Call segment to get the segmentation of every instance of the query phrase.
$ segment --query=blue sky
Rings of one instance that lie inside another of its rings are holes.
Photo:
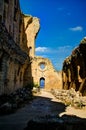
[[[62,69],[62,64],[65,58],[69,56],[74,48],[79,45],[79,44],[82,39],[82,38],[86,36],[86,0],[20,0],[20,6],[23,13],[32,15],[34,17],[38,17],[40,21],[40,30],[37,37],[35,44],[36,47],[35,52],[36,55],[46,57],[44,58],[49,58],[53,64],[55,68],[55,69],[60,70]]]

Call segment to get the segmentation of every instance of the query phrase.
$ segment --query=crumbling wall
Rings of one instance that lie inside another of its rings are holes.
[[[25,85],[28,80],[28,83],[32,85],[33,83],[33,78],[32,74],[33,68],[32,70],[31,65],[33,61],[33,59],[35,55],[35,40],[40,28],[40,26],[39,19],[37,17],[33,17],[30,15],[28,15],[22,14],[22,21],[24,24],[23,23],[21,27],[22,29],[21,33],[22,32],[20,36],[21,43],[20,41],[22,50],[26,52],[27,54],[28,56],[29,54],[30,59],[29,66],[27,66],[26,70],[25,68],[24,77],[24,83]]]
[[[40,80],[43,79],[44,79],[44,87],[43,88],[47,90],[56,89],[61,89],[62,87],[62,81],[61,72],[57,72],[54,68],[51,62],[48,58],[38,57],[40,56],[35,56],[33,60],[31,65],[32,73],[33,80],[34,84],[38,84],[39,87],[41,87],[40,84]]]
[[[32,50],[34,53],[34,44],[37,33],[39,29],[38,24],[39,24],[38,19],[31,16],[26,16],[23,14],[21,12],[19,4],[19,0],[1,0],[0,3],[0,95],[4,94],[8,94],[16,90],[17,89],[32,83],[33,81],[33,79],[31,73],[31,62],[32,58],[29,53],[30,47],[31,46],[32,46]],[[27,22],[26,20],[27,18]],[[31,38],[32,36],[32,40]],[[34,54],[33,52],[32,54]],[[30,31],[27,31],[28,30]]]
[[[20,47],[20,29],[21,15],[21,11],[19,5],[19,1],[13,0],[1,0],[0,3],[0,22],[0,95],[3,94],[8,94],[12,92],[20,87],[22,87],[24,84],[24,74],[25,68],[29,65],[25,63],[27,62],[26,61],[30,62],[30,58],[29,57],[26,53],[27,52],[22,51]]]
[[[39,19],[37,17],[33,17],[30,15],[26,15],[22,16],[24,17],[24,24],[25,32],[27,39],[28,55],[33,58],[34,58],[35,54],[35,40],[40,28],[40,26]]]
[[[29,65],[25,63],[27,62],[26,61],[30,62],[30,59],[28,55],[20,49],[20,47],[15,43],[13,39],[8,32],[5,26],[1,23],[0,24],[0,94],[7,93],[9,93],[13,91],[18,88],[23,86],[23,76],[25,68]]]
[[[74,88],[76,91],[79,91],[83,94],[81,95],[86,95],[86,38],[84,38],[80,43],[78,47],[73,50],[71,55],[67,58],[64,60],[63,65],[62,74],[63,88],[66,89]]]
[[[19,4],[19,0],[0,0],[0,15],[2,23],[5,25],[7,30],[12,37],[13,37],[14,41],[18,44],[20,43],[19,34],[20,28],[19,24],[21,15],[21,12]]]

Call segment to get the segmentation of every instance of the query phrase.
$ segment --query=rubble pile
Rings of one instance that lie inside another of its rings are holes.
[[[82,96],[80,92],[78,91],[76,91],[72,88],[68,90],[56,90],[52,89],[51,92],[57,99],[60,99],[58,100],[62,102],[66,105],[69,106],[69,105],[74,107],[77,108],[82,108],[86,106],[86,96]]]

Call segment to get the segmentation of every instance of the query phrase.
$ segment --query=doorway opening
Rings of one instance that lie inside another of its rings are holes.
[[[44,88],[45,86],[45,78],[41,77],[43,78],[40,78],[40,88]]]

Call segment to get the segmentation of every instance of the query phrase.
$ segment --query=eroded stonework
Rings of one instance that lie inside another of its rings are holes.
[[[73,50],[71,55],[67,58],[64,60],[63,64],[62,77],[63,85],[63,89],[68,89],[73,88],[77,91],[79,91],[83,94],[81,95],[86,95],[86,37],[83,39],[82,39],[78,47],[77,47]]]
[[[16,90],[17,89],[27,85],[27,84],[31,84],[33,83],[32,79],[31,64],[32,57],[34,53],[33,52],[35,51],[33,51],[30,56],[29,52],[34,43],[37,33],[39,29],[38,25],[39,25],[38,19],[31,16],[27,16],[21,13],[19,2],[19,0],[0,0],[0,95],[4,94],[8,94]],[[28,29],[30,30],[28,35]]]
[[[57,72],[54,68],[50,60],[46,58],[40,57],[34,57],[33,61],[31,65],[32,72],[33,82],[42,88],[47,89],[45,90],[57,89],[61,89],[62,83],[62,81],[61,72]]]
[[[35,40],[40,28],[40,21],[37,17],[33,17],[30,15],[28,15],[22,14],[19,3],[19,0],[0,0],[0,95],[5,94],[9,94],[20,88],[29,84],[33,84],[37,83],[40,87],[40,81],[41,79],[45,81],[45,87],[46,89],[57,88],[61,88],[61,73],[57,73],[53,67],[51,62],[48,59],[39,57],[41,58],[35,56]],[[44,63],[45,65],[45,69],[41,69],[40,67],[40,63]]]

